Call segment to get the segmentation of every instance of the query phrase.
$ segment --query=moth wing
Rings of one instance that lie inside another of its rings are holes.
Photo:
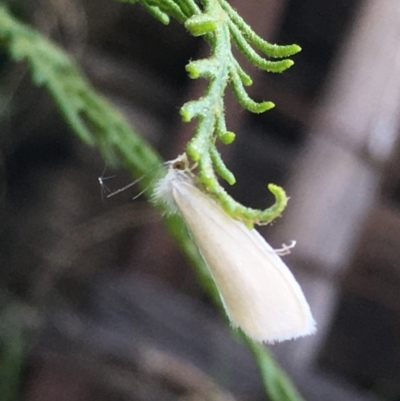
[[[268,342],[281,341],[311,334],[315,331],[315,323],[301,288],[288,268],[272,248],[256,230],[247,228],[244,224],[227,215],[220,206],[191,183],[175,181],[172,190],[172,195],[207,265],[220,292],[225,309],[234,326],[239,326],[250,337],[255,340]]]

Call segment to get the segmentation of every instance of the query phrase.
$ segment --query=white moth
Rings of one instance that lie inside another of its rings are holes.
[[[315,323],[308,304],[298,283],[288,268],[275,251],[255,229],[250,229],[242,222],[234,219],[225,212],[219,204],[199,189],[188,167],[187,157],[184,153],[171,163],[166,176],[157,182],[154,194],[154,200],[165,203],[174,211],[179,211],[186,223],[209,269],[218,289],[227,314],[233,326],[238,326],[253,340],[264,342],[282,341],[315,333]]]

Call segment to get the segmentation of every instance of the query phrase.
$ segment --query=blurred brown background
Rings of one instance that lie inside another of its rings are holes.
[[[26,66],[10,63],[1,52],[0,123],[1,130],[0,169],[0,237],[0,400],[50,401],[183,400],[265,400],[262,385],[249,352],[231,338],[223,319],[216,313],[189,266],[165,232],[159,215],[140,199],[132,203],[130,191],[110,200],[102,199],[97,179],[104,171],[107,186],[116,189],[131,181],[126,173],[105,167],[98,153],[75,139],[46,93],[32,85]],[[285,259],[304,289],[320,329],[315,336],[270,347],[308,401],[400,400],[400,164],[399,160],[400,54],[400,3],[396,0],[273,0],[230,1],[261,36],[280,44],[298,43],[304,50],[294,57],[295,66],[279,76],[248,68],[255,80],[249,92],[255,99],[275,101],[276,109],[259,116],[241,110],[230,93],[226,95],[228,127],[238,133],[234,145],[221,149],[238,182],[230,192],[246,205],[263,208],[271,202],[265,183],[272,182],[284,186],[292,199],[282,219],[261,231],[275,248],[296,238],[296,250]],[[138,5],[123,4],[110,0],[38,0],[23,3],[9,1],[23,18],[67,49],[99,90],[122,111],[135,128],[169,160],[182,152],[192,127],[181,124],[178,111],[184,101],[200,95],[205,82],[188,80],[184,67],[188,60],[207,55],[210,50],[201,39],[194,39],[175,21],[165,28]],[[12,384],[18,389],[15,399]]]

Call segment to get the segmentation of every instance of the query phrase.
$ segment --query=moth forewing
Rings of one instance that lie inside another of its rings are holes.
[[[244,332],[255,340],[268,342],[281,341],[313,333],[316,328],[308,304],[299,285],[288,268],[281,259],[256,230],[247,228],[243,223],[232,218],[213,200],[190,182],[174,181],[172,187],[173,198],[189,229],[211,273],[220,292],[225,309],[233,325],[241,327]]]
[[[280,257],[256,230],[250,229],[243,223],[231,217],[208,195],[199,189],[189,168],[186,155],[181,155],[171,163],[167,175],[157,183],[154,193],[155,200],[163,202],[172,212],[179,211],[186,223],[207,265],[219,291],[225,310],[233,325],[238,326],[251,338],[257,341],[273,342],[286,340],[310,334],[315,331],[315,324],[309,306],[297,281]]]

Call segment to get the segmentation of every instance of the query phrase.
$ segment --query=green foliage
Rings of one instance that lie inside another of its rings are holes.
[[[282,46],[270,45],[254,34],[235,11],[223,0],[204,1],[204,10],[200,9],[197,2],[190,0],[127,0],[131,3],[140,3],[163,23],[168,23],[171,16],[177,19],[195,35],[203,35],[213,49],[210,58],[189,63],[187,70],[192,78],[204,77],[210,81],[206,93],[200,99],[186,103],[181,111],[184,120],[199,119],[195,137],[189,144],[187,150],[193,160],[198,162],[200,179],[207,188],[225,207],[233,215],[250,224],[267,222],[281,213],[287,201],[286,195],[280,187],[270,184],[269,188],[278,201],[265,212],[244,208],[229,197],[218,184],[214,169],[228,182],[233,184],[235,179],[222,160],[214,142],[217,138],[227,145],[236,137],[226,129],[224,113],[223,96],[227,85],[231,85],[239,100],[249,111],[262,112],[273,106],[270,102],[256,103],[247,96],[243,86],[251,85],[251,79],[242,69],[231,53],[231,38],[245,56],[259,67],[271,72],[279,72],[293,65],[289,59],[273,62],[262,59],[255,53],[250,44],[272,58],[286,57],[299,51],[299,46]],[[0,6],[0,43],[15,61],[24,61],[29,68],[33,81],[47,90],[54,100],[67,122],[78,137],[90,145],[96,146],[109,161],[120,160],[137,177],[161,164],[161,160],[157,154],[129,125],[120,114],[100,95],[90,85],[65,53],[34,30],[12,17],[4,6]],[[254,354],[270,399],[274,401],[302,401],[301,397],[264,347],[242,336]],[[203,285],[215,302],[223,310],[218,292],[193,242],[188,238],[186,229],[180,217],[175,215],[165,219],[171,233],[195,268]],[[15,337],[13,347],[19,358],[21,350],[19,337]],[[142,180],[140,185],[147,186],[147,180]]]
[[[258,366],[264,385],[266,392],[271,400],[288,401],[304,401],[304,399],[290,381],[286,374],[280,370],[277,364],[269,353],[264,352],[264,347],[260,344],[254,342],[242,335],[242,339],[247,345],[252,352]]]
[[[110,107],[109,103],[93,89],[70,58],[60,49],[37,32],[14,18],[8,13],[5,7],[0,6],[0,44],[6,48],[15,61],[25,61],[29,67],[32,79],[36,85],[44,87],[52,97],[69,125],[82,141],[90,145],[95,145],[110,163],[114,163],[122,159],[124,163],[136,175],[141,175],[156,165],[160,165],[162,161],[143,139],[133,131],[120,113]]]
[[[271,72],[282,72],[293,65],[293,61],[285,58],[300,51],[300,47],[296,45],[283,46],[273,45],[260,38],[225,0],[202,0],[202,8],[192,0],[181,1],[165,0],[136,0],[131,2],[142,4],[147,9],[152,8],[152,14],[165,23],[172,17],[183,23],[193,36],[203,36],[210,46],[212,54],[207,58],[190,62],[185,68],[192,79],[205,78],[209,83],[204,95],[198,99],[185,103],[180,110],[183,121],[188,122],[195,118],[199,121],[194,136],[187,146],[186,151],[197,164],[200,181],[208,192],[219,201],[230,215],[245,222],[250,227],[254,224],[267,224],[280,215],[286,206],[287,198],[283,189],[271,183],[268,187],[275,197],[275,204],[265,210],[257,210],[246,207],[233,200],[219,183],[216,172],[231,185],[235,183],[235,177],[226,166],[221,158],[216,146],[216,138],[225,144],[231,144],[236,136],[226,128],[224,105],[224,94],[228,84],[241,105],[250,112],[261,113],[273,108],[274,104],[269,101],[256,102],[248,96],[245,87],[252,84],[251,78],[241,67],[232,52],[232,41],[246,58],[259,68]],[[282,60],[272,61],[259,55],[253,48],[257,49],[267,57]]]
[[[23,362],[23,345],[24,347],[23,331],[22,327],[15,322],[15,310],[11,307],[2,305],[2,309],[0,312],[0,401],[13,401],[17,400],[19,380]]]

